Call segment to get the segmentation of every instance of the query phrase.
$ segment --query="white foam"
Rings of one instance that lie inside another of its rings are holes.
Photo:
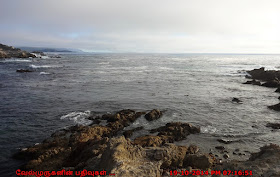
[[[97,64],[103,65],[107,65],[111,63],[108,62],[101,62]]]
[[[45,72],[40,72],[40,75],[49,75],[51,73]]]
[[[200,129],[202,134],[203,133],[207,133],[212,134],[216,132],[218,130],[214,127],[209,125],[207,126],[202,126]]]
[[[32,62],[32,60],[24,59],[7,59],[0,61],[5,63],[8,62]]]
[[[31,64],[30,67],[35,69],[40,68],[55,68],[60,67],[62,66],[52,65],[37,65]]]
[[[84,125],[88,125],[93,121],[86,119],[90,116],[91,112],[92,111],[86,110],[88,111],[80,112],[72,112],[66,115],[64,115],[59,119],[67,119],[73,121],[77,124]]]

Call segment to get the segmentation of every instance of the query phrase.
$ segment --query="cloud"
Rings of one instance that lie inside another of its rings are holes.
[[[280,6],[280,2],[275,0],[266,1],[262,0],[257,1],[249,0],[175,0],[155,0],[151,1],[145,0],[120,0],[116,1],[110,0],[61,0],[57,1],[53,0],[44,1],[32,0],[4,0],[0,2],[0,42],[7,43],[11,45],[19,45],[53,47],[66,47],[83,49],[89,51],[135,52],[219,52],[223,53],[227,52],[248,53],[280,53],[280,26],[279,22],[280,16],[280,11],[276,8]]]

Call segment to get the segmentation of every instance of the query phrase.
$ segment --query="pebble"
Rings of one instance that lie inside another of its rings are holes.
[[[224,154],[223,156],[226,160],[227,158],[228,160],[229,156],[228,154]]]

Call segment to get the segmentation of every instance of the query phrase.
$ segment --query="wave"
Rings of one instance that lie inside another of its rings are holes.
[[[54,65],[37,65],[31,64],[30,67],[35,69],[40,68],[57,68],[62,66]]]
[[[40,72],[40,75],[48,75],[52,73],[44,72]]]
[[[32,62],[32,60],[24,59],[6,59],[2,61],[0,61],[4,63],[9,62]]]
[[[68,114],[61,116],[60,120],[61,118],[61,120],[66,119],[73,121],[77,124],[84,125],[90,125],[88,124],[92,123],[92,121],[87,119],[91,114],[91,111],[87,110],[88,111],[80,112],[72,112]]]
[[[216,132],[218,130],[214,127],[209,125],[207,126],[202,126],[201,129],[201,133],[207,133],[212,134]]]

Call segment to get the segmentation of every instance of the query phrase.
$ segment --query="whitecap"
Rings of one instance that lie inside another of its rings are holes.
[[[214,127],[209,125],[207,126],[202,126],[200,129],[202,134],[203,133],[207,133],[212,134],[216,132],[218,130]]]
[[[32,60],[24,59],[7,59],[0,61],[4,63],[9,62],[32,62]]]
[[[35,69],[40,68],[55,68],[60,67],[62,66],[54,65],[37,65],[31,64],[30,67]]]
[[[68,114],[61,116],[60,120],[61,119],[67,119],[73,121],[77,124],[84,125],[88,125],[93,121],[88,120],[87,118],[91,115],[91,111],[87,110],[88,111],[80,112],[72,112]]]
[[[97,64],[103,65],[107,65],[111,63],[108,62],[101,62]]]
[[[40,72],[40,75],[49,75],[51,73],[45,72]]]

